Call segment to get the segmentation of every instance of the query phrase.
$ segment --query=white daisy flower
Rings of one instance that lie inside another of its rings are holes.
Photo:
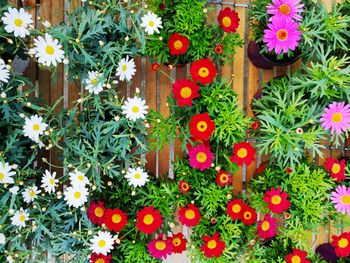
[[[41,181],[42,183],[41,187],[44,188],[45,192],[49,193],[53,193],[55,192],[55,188],[57,185],[59,181],[59,180],[55,178],[56,176],[56,172],[53,172],[52,174],[47,170],[45,170],[45,174],[43,176]]]
[[[3,17],[2,18],[3,23],[5,24],[5,28],[6,32],[11,33],[13,33],[15,37],[25,37],[26,35],[30,35],[30,33],[28,29],[33,24],[32,15],[28,14],[22,7],[19,11],[15,8],[10,7],[7,12],[5,12]]]
[[[70,172],[69,175],[70,175],[69,179],[70,179],[72,185],[75,186],[81,186],[85,187],[89,182],[88,178],[86,177],[84,173],[76,169],[75,168],[74,172]]]
[[[18,194],[19,188],[18,186],[14,186],[12,187],[8,190],[12,193],[10,194],[17,195]]]
[[[38,189],[37,186],[31,186],[33,187],[28,187],[28,188],[24,190],[22,194],[25,202],[28,203],[33,202],[39,193],[41,193],[41,190]]]
[[[17,226],[21,229],[23,227],[25,227],[25,223],[29,218],[29,213],[28,215],[27,210],[25,210],[22,208],[19,209],[21,210],[16,211],[12,217],[11,220],[12,221],[11,224]]]
[[[24,135],[32,140],[37,143],[40,143],[39,136],[42,135],[48,126],[47,124],[43,122],[43,118],[38,116],[37,114],[35,115],[34,115],[29,118],[25,118],[25,124],[23,128],[24,131]]]
[[[38,59],[38,62],[47,66],[48,67],[52,65],[57,67],[57,62],[61,63],[64,58],[64,52],[62,49],[62,45],[58,44],[58,40],[57,39],[53,39],[52,36],[47,33],[45,35],[45,40],[44,38],[40,36],[36,39],[34,39],[34,49],[36,53],[35,55]]]
[[[8,81],[10,77],[10,72],[5,63],[1,58],[0,61],[0,82],[7,83],[8,83]]]
[[[123,106],[121,107],[123,111],[122,113],[126,115],[126,117],[130,120],[135,121],[140,118],[143,119],[145,119],[145,114],[149,113],[147,112],[148,106],[146,105],[146,101],[140,98],[136,97],[133,98],[129,98],[125,101]]]
[[[5,184],[12,184],[14,183],[14,179],[12,177],[17,173],[14,171],[12,171],[12,167],[9,163],[5,162],[7,163],[0,162],[0,183]]]
[[[79,185],[74,185],[76,186],[71,186],[65,189],[64,194],[64,200],[67,202],[68,206],[72,206],[76,208],[80,207],[81,206],[85,203],[87,202],[87,197],[89,193],[88,194],[88,189],[83,186]]]
[[[125,58],[121,59],[119,63],[118,64],[117,71],[116,75],[119,76],[120,81],[124,81],[125,80],[130,81],[135,73],[136,72],[134,59],[132,57],[129,61],[129,56],[128,56]]]
[[[148,176],[148,174],[142,169],[138,167],[139,168],[133,169],[134,168],[129,168],[127,173],[125,176],[125,177],[128,181],[129,185],[131,185],[135,187],[143,186],[149,181]]]
[[[95,71],[91,71],[89,72],[88,73],[88,77],[84,82],[85,86],[86,84],[85,89],[87,90],[91,93],[98,94],[102,91],[103,91],[103,82],[99,79],[101,74]]]
[[[96,254],[102,253],[100,254],[107,255],[113,248],[114,243],[114,239],[113,237],[109,232],[105,231],[98,231],[97,235],[94,235],[92,239],[90,241],[91,243],[90,250],[92,250],[92,253],[98,253]]]
[[[160,33],[159,28],[163,28],[162,26],[162,22],[161,18],[156,15],[155,13],[149,12],[141,18],[141,27],[144,27],[146,32],[150,35],[153,35],[156,31],[156,33]]]
[[[0,244],[5,244],[6,242],[6,236],[2,233],[0,233]]]

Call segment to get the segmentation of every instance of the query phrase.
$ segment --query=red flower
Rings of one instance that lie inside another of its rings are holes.
[[[104,203],[100,201],[97,202],[99,203],[92,202],[87,210],[87,215],[91,222],[97,225],[102,225],[105,221],[105,210]]]
[[[238,28],[240,20],[238,16],[238,13],[228,7],[226,7],[226,8],[220,11],[218,17],[218,21],[220,25],[221,28],[226,32],[233,32],[235,33],[237,28]]]
[[[287,167],[286,169],[286,173],[289,174],[291,174],[293,172],[293,168],[291,167]]]
[[[277,189],[273,188],[269,191],[266,192],[263,198],[263,199],[267,204],[268,202],[268,208],[274,213],[279,214],[283,212],[289,208],[290,206],[290,201],[286,199],[290,196],[285,192],[281,192],[281,188],[279,186]]]
[[[231,162],[235,162],[237,165],[242,166],[243,164],[250,165],[255,159],[255,155],[256,151],[255,150],[250,144],[251,143],[244,142],[240,142],[242,143],[236,143],[234,146],[233,152],[233,156],[230,157]]]
[[[186,193],[190,190],[190,186],[188,182],[184,181],[181,181],[180,179],[179,184],[179,186],[178,184],[180,191],[184,194],[188,194]]]
[[[179,234],[174,235],[170,237],[170,235],[168,238],[171,242],[173,246],[173,253],[181,253],[185,251],[186,249],[187,240],[186,239],[182,233],[177,233]]]
[[[307,255],[307,252],[294,248],[292,253],[287,255],[284,260],[288,263],[296,263],[294,262],[303,263],[310,263],[310,261],[306,259]]]
[[[336,255],[339,257],[348,257],[350,254],[350,232],[345,232],[338,236],[333,235],[332,238],[333,240],[331,244],[335,249]]]
[[[142,232],[146,234],[152,234],[156,232],[161,226],[163,221],[162,216],[159,211],[160,210],[155,210],[153,206],[148,206],[150,207],[144,207],[141,211],[137,212],[137,219],[136,226],[140,232]]]
[[[219,258],[222,254],[226,246],[225,242],[219,237],[219,233],[217,232],[211,237],[207,236],[203,236],[202,238],[205,243],[205,244],[200,247],[200,251],[202,251],[207,258],[211,258],[214,257]]]
[[[110,263],[112,259],[112,256],[110,255],[106,255],[106,256],[102,254],[93,253],[92,255],[91,253],[90,259],[90,263]]]
[[[223,50],[224,46],[222,43],[221,45],[219,45],[215,46],[214,51],[217,55],[221,55],[223,53],[224,49]]]
[[[109,230],[114,231],[120,231],[124,228],[127,223],[128,225],[128,221],[126,213],[118,209],[107,209],[105,213],[105,219],[106,217],[105,224],[106,226]]]
[[[255,173],[257,174],[261,174],[266,170],[266,166],[263,162],[262,165],[261,163],[257,169],[256,169]]]
[[[204,141],[209,139],[215,129],[215,122],[211,120],[211,119],[208,112],[202,114],[198,114],[192,117],[189,124],[190,130],[191,135],[196,139],[204,140]]]
[[[199,87],[196,83],[186,79],[182,79],[174,82],[172,86],[172,92],[177,102],[178,107],[179,106],[192,106],[192,100],[200,96],[198,92],[200,88]]]
[[[181,224],[189,227],[196,226],[200,221],[202,217],[199,211],[199,208],[198,208],[192,204],[190,204],[186,207],[182,207],[181,205],[179,212],[179,220]]]
[[[173,246],[170,240],[166,239],[167,240],[163,240],[163,235],[160,235],[158,238],[152,241],[147,245],[149,253],[150,253],[152,257],[160,259],[165,259],[170,255],[171,255],[173,250]]]
[[[242,208],[244,208],[242,218],[241,217],[242,222],[246,225],[251,225],[256,222],[257,218],[257,216],[256,211],[252,208],[249,206],[247,205]]]
[[[220,171],[217,175],[216,179],[216,183],[222,187],[226,186],[231,184],[232,180],[232,176],[229,173],[224,171]]]
[[[158,5],[159,10],[161,10],[161,11],[165,9],[165,5],[166,4],[162,3]]]
[[[203,85],[209,84],[213,82],[214,79],[218,72],[215,66],[211,60],[207,59],[201,59],[192,63],[190,70],[190,73],[194,81],[199,82]]]
[[[270,214],[266,214],[263,219],[263,220],[258,221],[257,228],[259,237],[264,238],[262,239],[267,239],[271,238],[275,236],[277,231],[277,223],[276,219],[271,216]]]
[[[179,55],[184,54],[186,53],[190,43],[187,37],[185,36],[183,36],[178,33],[175,33],[171,35],[168,42],[168,46],[170,50],[170,54],[173,55]]]
[[[259,129],[260,125],[259,122],[256,121],[252,123],[251,126],[252,129],[255,130]]]
[[[345,173],[345,169],[346,163],[344,159],[339,162],[338,160],[331,158],[327,158],[325,162],[324,163],[324,168],[330,172],[331,177],[336,179],[337,182],[339,182],[345,179],[346,179]]]
[[[243,212],[247,209],[247,205],[240,199],[236,199],[229,202],[227,206],[227,214],[234,220],[240,219],[243,220]]]
[[[154,63],[152,63],[151,67],[152,65],[152,71],[153,71],[157,72],[160,68],[160,64],[156,62]]]

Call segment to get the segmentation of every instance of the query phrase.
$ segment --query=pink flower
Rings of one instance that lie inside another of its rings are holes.
[[[301,21],[302,19],[301,15],[297,14],[303,12],[302,8],[305,4],[300,4],[300,0],[272,0],[273,4],[274,5],[271,4],[266,7],[268,9],[266,13],[273,15],[269,20],[271,21],[275,19],[279,19],[292,18],[298,21]]]
[[[345,132],[350,128],[350,103],[345,106],[345,102],[334,102],[327,107],[329,108],[325,108],[325,112],[322,116],[321,120],[322,124],[321,124],[324,129],[327,130],[331,129],[331,135],[332,133],[333,135],[334,131],[338,134],[342,134],[340,133]]]
[[[188,153],[189,157],[190,166],[194,168],[196,168],[202,171],[211,167],[211,164],[214,157],[214,155],[210,150],[210,148],[205,146],[202,144],[191,148]]]
[[[148,250],[152,257],[160,259],[162,258],[166,260],[167,256],[172,254],[173,246],[170,239],[163,240],[163,236],[161,234],[157,239],[150,242],[147,247],[148,247]]]
[[[349,216],[350,216],[350,188],[346,188],[345,185],[339,185],[334,192],[332,192],[331,200],[334,205],[335,203],[335,209],[339,212],[343,214],[345,214],[346,211]]]
[[[277,231],[277,222],[275,218],[273,218],[270,214],[266,214],[262,220],[258,221],[257,228],[259,237],[264,238],[262,239],[267,239],[271,238],[275,236]]]
[[[298,41],[300,41],[302,32],[298,30],[298,24],[294,20],[290,18],[284,19],[275,19],[267,25],[269,29],[265,29],[264,32],[263,42],[267,44],[268,50],[270,53],[273,49],[277,55],[281,54],[282,50],[286,54],[290,50],[294,51],[299,44]]]

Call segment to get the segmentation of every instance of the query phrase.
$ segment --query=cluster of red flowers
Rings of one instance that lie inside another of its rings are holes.
[[[257,215],[255,210],[240,199],[230,201],[227,205],[227,213],[232,219],[233,220],[240,220],[246,225],[251,225],[255,223],[257,219]]]
[[[148,250],[149,252],[154,258],[165,259],[170,255],[174,253],[176,254],[184,252],[186,249],[187,240],[186,239],[182,233],[177,233],[177,234],[170,236],[164,237],[161,233],[158,237],[158,238],[152,241],[148,244]]]
[[[330,176],[335,179],[336,179],[337,182],[339,182],[346,179],[345,171],[346,163],[344,159],[340,161],[337,160],[332,158],[327,158],[325,162],[324,163],[324,168],[328,171],[330,172]]]
[[[333,240],[331,244],[334,248],[337,256],[339,257],[343,257],[345,258],[350,256],[350,232],[345,232],[338,236],[333,235],[332,238]]]

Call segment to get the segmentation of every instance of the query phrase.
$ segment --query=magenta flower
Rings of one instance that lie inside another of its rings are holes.
[[[301,36],[302,32],[298,30],[298,24],[294,20],[290,18],[284,19],[275,19],[267,25],[269,29],[265,29],[264,32],[263,42],[267,43],[268,50],[270,53],[273,49],[278,56],[282,51],[287,54],[289,50],[294,51],[299,44],[298,42],[301,40]]]
[[[345,106],[345,102],[334,102],[327,107],[329,108],[325,108],[325,112],[322,116],[321,120],[322,124],[321,124],[324,129],[327,130],[331,129],[331,134],[333,134],[335,130],[338,135],[342,133],[342,132],[346,132],[350,127],[350,103]]]
[[[282,18],[283,19],[287,18],[292,18],[298,21],[301,21],[302,19],[301,15],[297,14],[303,12],[302,8],[305,4],[300,4],[300,0],[272,0],[272,4],[271,4],[265,7],[269,10],[267,10],[267,13],[273,15],[269,20],[271,21],[273,20]]]
[[[153,257],[155,258],[162,259],[162,258],[165,259],[170,255],[172,254],[173,246],[170,240],[169,239],[165,240],[163,240],[163,236],[161,235],[159,238],[152,241],[147,245],[149,254]]]
[[[346,189],[345,185],[339,185],[334,192],[332,192],[331,200],[334,205],[335,203],[335,209],[339,212],[343,214],[345,214],[346,211],[349,216],[350,216],[350,188]]]
[[[211,167],[211,164],[214,157],[214,155],[210,150],[210,148],[203,145],[197,145],[199,146],[192,147],[189,151],[188,156],[189,154],[189,159],[190,165],[191,167],[196,168],[202,171]]]

